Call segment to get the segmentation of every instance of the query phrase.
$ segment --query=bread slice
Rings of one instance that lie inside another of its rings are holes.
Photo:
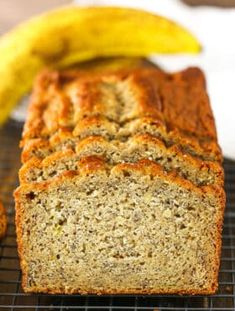
[[[189,180],[193,183],[200,186],[213,184],[222,185],[224,180],[223,174],[223,170],[219,164],[215,162],[205,161],[200,160],[182,152],[176,145],[168,148],[164,144],[164,143],[155,137],[147,134],[136,135],[125,142],[121,142],[117,140],[109,141],[101,136],[90,136],[80,141],[76,147],[76,152],[71,149],[67,149],[53,153],[42,160],[36,157],[32,158],[23,165],[19,173],[21,183],[35,182],[47,180],[67,170],[78,170],[78,161],[83,157],[91,155],[103,156],[111,164],[116,164],[126,162],[134,163],[142,159],[150,159],[163,166],[166,171],[176,171],[180,176]]]
[[[99,294],[118,293],[148,293],[210,294],[216,291],[221,241],[221,231],[224,203],[224,194],[220,187],[196,187],[191,183],[164,171],[150,160],[143,160],[134,164],[126,163],[110,166],[100,157],[87,157],[80,161],[78,171],[68,171],[49,181],[38,183],[21,185],[15,192],[16,208],[17,237],[23,273],[23,287],[26,292],[70,293],[95,293]]]

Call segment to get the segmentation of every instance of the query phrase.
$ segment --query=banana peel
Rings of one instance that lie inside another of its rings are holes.
[[[22,24],[0,38],[0,75],[1,79],[0,86],[0,124],[4,123],[13,108],[22,96],[30,90],[33,81],[38,72],[45,67],[60,69],[71,65],[98,57],[122,56],[133,57],[146,56],[157,53],[199,53],[200,45],[195,37],[183,27],[163,17],[155,15],[139,10],[114,7],[93,7],[81,8],[72,6],[55,10],[34,18]]]

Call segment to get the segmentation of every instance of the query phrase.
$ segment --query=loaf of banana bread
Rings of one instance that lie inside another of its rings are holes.
[[[17,237],[19,253],[23,275],[23,288],[26,292],[119,294],[132,293],[138,294],[167,293],[194,294],[208,294],[216,292],[221,248],[221,232],[225,202],[223,186],[224,181],[221,152],[217,142],[215,125],[206,90],[204,75],[198,68],[190,68],[178,73],[168,74],[157,68],[148,67],[96,72],[78,70],[63,72],[43,72],[36,81],[21,143],[23,165],[20,171],[20,186],[15,192]]]

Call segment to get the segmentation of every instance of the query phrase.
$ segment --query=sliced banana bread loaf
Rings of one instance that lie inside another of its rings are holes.
[[[221,232],[225,202],[223,187],[224,178],[221,163],[222,157],[217,141],[215,126],[206,91],[204,76],[198,68],[191,68],[177,74],[167,74],[156,68],[148,68],[86,73],[79,71],[61,73],[47,72],[41,75],[36,83],[21,143],[23,165],[20,171],[20,187],[15,191],[17,238],[23,276],[23,288],[27,292],[72,293],[138,293],[143,294],[160,293],[203,294],[214,293],[217,287],[221,242]]]

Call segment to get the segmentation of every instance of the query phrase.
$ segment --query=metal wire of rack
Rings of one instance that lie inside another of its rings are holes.
[[[49,310],[72,310],[87,311],[91,310],[108,311],[132,311],[145,311],[150,310],[154,311],[167,310],[179,310],[184,311],[195,310],[235,310],[235,163],[226,159],[224,164],[226,176],[227,205],[226,209],[223,234],[223,242],[220,273],[219,278],[220,283],[218,293],[212,296],[192,296],[162,295],[147,296],[119,295],[109,295],[101,296],[89,295],[85,296],[77,295],[50,295],[40,294],[30,295],[23,292],[21,286],[21,274],[17,252],[14,219],[14,203],[12,194],[18,183],[17,175],[20,164],[20,151],[18,147],[18,143],[21,135],[21,127],[13,122],[9,122],[0,132],[0,197],[8,213],[8,229],[6,237],[0,243],[0,310],[30,310],[34,311]]]

